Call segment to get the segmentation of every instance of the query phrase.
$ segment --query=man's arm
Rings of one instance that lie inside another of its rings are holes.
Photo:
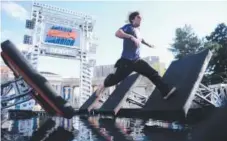
[[[124,32],[122,29],[120,29],[116,31],[115,36],[122,39],[126,38],[131,39],[133,36]]]
[[[154,46],[148,43],[143,39],[142,39],[141,43],[142,43],[147,46],[151,48],[154,48]]]
[[[115,34],[115,36],[121,39],[129,39],[133,41],[136,45],[137,46],[139,46],[140,41],[133,36],[124,32],[122,29],[119,29]]]

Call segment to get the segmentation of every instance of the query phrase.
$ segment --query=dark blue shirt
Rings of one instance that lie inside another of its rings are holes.
[[[121,57],[127,59],[132,60],[136,60],[140,58],[140,45],[138,46],[130,39],[125,38],[124,40],[123,38],[123,49]],[[133,25],[131,24],[128,24],[124,25],[124,26],[119,29],[121,29],[126,33],[131,35],[137,38],[142,40],[142,37],[141,39],[140,34],[138,28],[133,27]]]

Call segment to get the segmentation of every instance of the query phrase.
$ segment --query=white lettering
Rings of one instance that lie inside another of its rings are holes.
[[[78,50],[69,49],[63,48],[54,48],[48,47],[50,48],[46,48],[46,53],[49,54],[57,55],[70,56],[75,57],[79,55],[79,54]]]

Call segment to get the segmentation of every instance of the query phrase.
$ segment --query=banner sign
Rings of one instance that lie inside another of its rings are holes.
[[[46,47],[42,49],[41,50],[41,54],[39,55],[49,56],[49,55],[51,56],[60,57],[75,58],[79,56],[80,56],[80,51],[77,49],[71,49],[64,47],[54,47],[48,46],[50,47]]]
[[[47,43],[55,45],[62,45],[66,47],[77,48],[80,46],[80,31],[76,29],[55,25],[48,23],[45,26],[44,32],[44,36],[43,43]]]

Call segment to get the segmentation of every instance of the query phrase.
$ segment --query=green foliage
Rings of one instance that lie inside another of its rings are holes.
[[[200,51],[201,43],[201,42],[195,34],[194,34],[192,29],[191,26],[187,25],[186,25],[182,28],[177,28],[175,33],[176,37],[175,36],[174,42],[175,43],[171,44],[171,48],[169,50],[173,52],[175,57],[175,59],[180,59],[185,56],[189,54],[191,54],[196,53],[199,49]]]
[[[207,82],[210,83],[227,83],[227,27],[224,23],[220,23],[210,35],[206,37],[207,41],[207,43],[203,46],[206,48],[208,48],[212,50],[213,54],[211,61],[210,61],[208,69],[210,73],[205,77],[208,77]]]
[[[182,28],[178,28],[176,29],[174,42],[169,50],[173,52],[175,59],[180,59],[185,56],[189,54],[193,54],[204,49],[209,49],[212,51],[213,55],[209,64],[206,72],[207,72],[203,80],[203,83],[209,84],[222,83],[227,83],[227,26],[223,23],[219,24],[218,24],[214,31],[208,36],[207,35],[205,39],[201,40],[196,36],[191,27],[192,26],[186,25]]]

